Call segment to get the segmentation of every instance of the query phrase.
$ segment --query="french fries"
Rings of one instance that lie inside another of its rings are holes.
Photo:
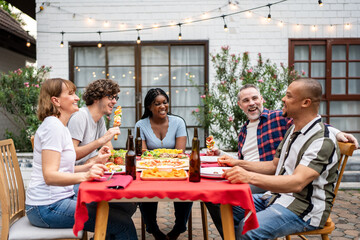
[[[145,170],[143,172],[142,177],[148,178],[152,177],[156,177],[163,178],[161,177],[168,178],[185,177],[187,176],[186,171],[185,173],[184,169],[176,170],[177,169],[172,169],[171,172],[167,171],[159,171],[159,169],[155,167],[156,168]]]

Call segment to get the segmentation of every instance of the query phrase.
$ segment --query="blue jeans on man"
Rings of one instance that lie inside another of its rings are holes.
[[[245,211],[239,206],[233,206],[234,223],[235,229],[236,239],[272,239],[288,235],[292,233],[313,230],[318,228],[309,225],[310,221],[305,222],[293,212],[278,204],[273,204],[269,206],[268,205],[269,198],[265,199],[262,199],[263,194],[253,194],[253,198],[257,214],[257,218],[259,223],[259,228],[248,231],[245,235],[241,234],[244,221],[244,215]],[[206,203],[206,205],[221,236],[223,237],[222,225],[220,215],[220,208],[218,204]]]

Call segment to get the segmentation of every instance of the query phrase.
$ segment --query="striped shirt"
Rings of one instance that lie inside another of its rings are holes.
[[[300,193],[273,193],[273,197],[276,196],[274,203],[279,204],[287,208],[296,214],[305,221],[310,220],[310,225],[316,227],[323,227],[329,215],[334,195],[333,191],[336,183],[337,175],[337,170],[339,154],[335,135],[329,131],[328,127],[323,124],[320,117],[316,117],[299,131],[294,133],[294,125],[288,130],[283,140],[280,144],[276,152],[275,156],[279,161],[275,175],[291,175],[299,164],[310,168],[318,172],[320,176],[307,185]]]

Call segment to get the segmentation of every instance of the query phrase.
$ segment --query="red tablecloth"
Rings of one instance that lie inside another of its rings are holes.
[[[88,215],[86,203],[105,201],[124,198],[128,199],[137,198],[142,198],[146,197],[150,198],[157,197],[161,199],[165,198],[196,201],[200,200],[206,202],[211,202],[217,204],[228,204],[241,206],[245,211],[245,217],[250,210],[252,213],[245,223],[243,234],[247,231],[258,227],[258,222],[256,217],[256,213],[250,188],[248,184],[231,184],[225,181],[211,180],[202,178],[201,182],[195,183],[187,181],[141,181],[138,172],[137,180],[133,181],[126,189],[120,190],[107,189],[107,182],[84,182],[80,184],[75,215],[75,223],[73,229],[75,235],[84,228],[84,224],[88,219]],[[115,174],[114,178],[118,177]]]

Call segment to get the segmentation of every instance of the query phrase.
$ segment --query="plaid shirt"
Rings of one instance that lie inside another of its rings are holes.
[[[272,161],[278,146],[282,140],[286,132],[293,123],[292,119],[282,117],[282,110],[269,110],[265,108],[264,109],[259,119],[260,120],[257,129],[257,142],[259,151],[259,155],[260,161]],[[243,126],[240,131],[238,139],[238,158],[243,160],[242,149],[243,145],[244,145],[247,132],[247,126],[249,122],[248,120]]]

